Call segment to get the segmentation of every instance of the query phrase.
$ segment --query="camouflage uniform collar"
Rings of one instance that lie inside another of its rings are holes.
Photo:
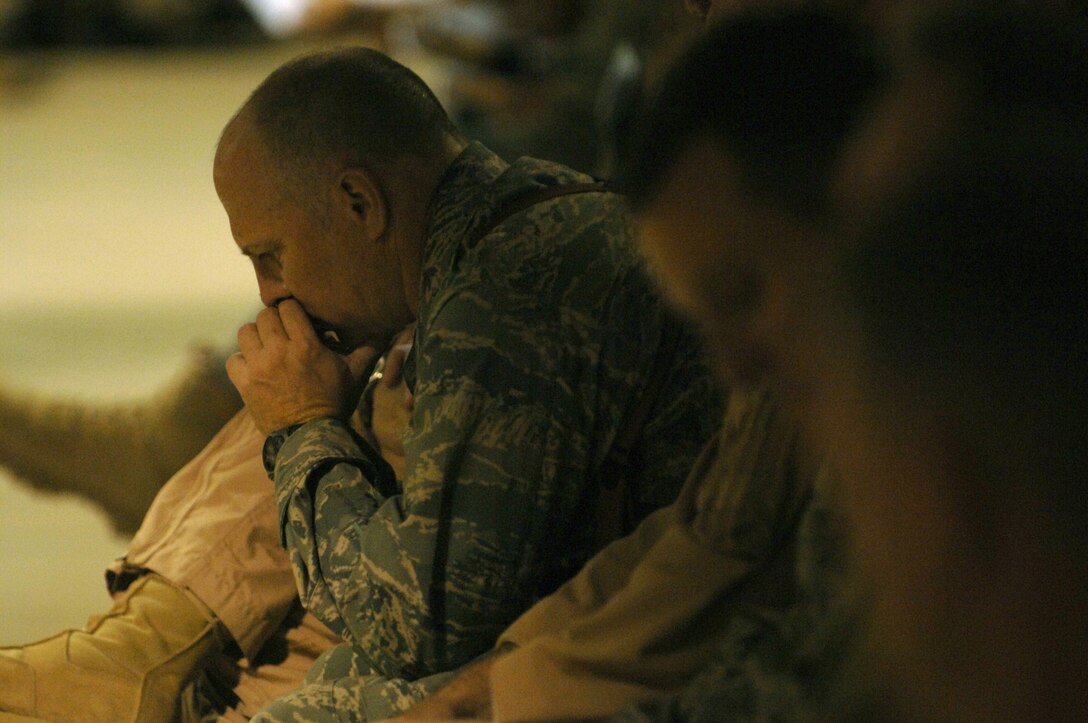
[[[433,295],[458,273],[461,260],[477,238],[488,232],[505,203],[538,189],[561,185],[590,183],[593,178],[556,163],[523,156],[510,164],[478,142],[471,142],[450,165],[434,192],[425,229],[421,282],[421,317]]]
[[[494,183],[510,167],[503,159],[476,141],[470,143],[450,165],[437,187],[432,200],[425,229],[422,269],[422,294],[427,298],[436,274],[461,242],[490,218],[494,199]]]
[[[491,188],[497,178],[503,174],[509,166],[504,160],[480,143],[475,141],[470,143],[450,165],[437,187],[428,214],[425,236],[425,258],[430,255],[432,248],[443,241],[458,240],[487,217],[492,201]]]

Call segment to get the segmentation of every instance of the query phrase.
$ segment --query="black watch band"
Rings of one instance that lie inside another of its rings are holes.
[[[279,452],[290,435],[300,428],[303,424],[293,424],[275,431],[268,435],[263,445],[262,452],[262,461],[266,472],[270,479],[274,477],[275,463]]]

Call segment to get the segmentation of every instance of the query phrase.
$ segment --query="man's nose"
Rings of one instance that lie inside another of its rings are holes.
[[[260,297],[263,304],[269,307],[274,306],[279,302],[291,295],[281,280],[264,276],[257,274],[257,278]]]

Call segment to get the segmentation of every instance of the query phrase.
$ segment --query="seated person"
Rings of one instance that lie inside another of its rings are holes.
[[[280,69],[261,85],[225,130],[215,163],[215,182],[239,245],[253,262],[265,310],[239,333],[240,353],[227,366],[247,403],[247,415],[234,419],[155,502],[114,585],[126,589],[108,620],[65,638],[81,640],[78,660],[67,656],[65,643],[28,646],[0,654],[0,708],[45,719],[171,717],[181,690],[232,644],[252,667],[298,599],[343,642],[323,655],[306,686],[265,715],[319,719],[337,708],[366,719],[389,715],[423,696],[442,675],[487,650],[506,623],[577,570],[599,542],[674,499],[685,474],[721,419],[721,398],[695,341],[668,315],[643,270],[622,200],[570,168],[528,158],[508,164],[452,127],[431,92],[408,70],[373,51],[347,49],[302,58]],[[401,478],[346,424],[368,363],[395,330],[418,319],[412,357],[404,374],[414,397]],[[216,711],[208,687],[198,680],[189,702],[201,716]],[[341,355],[323,348],[317,332],[334,331],[342,343]],[[255,447],[263,435],[264,469]]]

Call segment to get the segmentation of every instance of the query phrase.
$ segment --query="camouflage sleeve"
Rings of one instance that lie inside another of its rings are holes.
[[[317,616],[371,658],[374,672],[390,678],[415,678],[462,665],[491,647],[500,632],[534,601],[545,567],[577,544],[569,531],[592,514],[580,508],[625,411],[644,387],[662,316],[652,295],[620,278],[616,288],[570,304],[584,279],[594,279],[594,258],[564,258],[570,267],[557,276],[544,270],[494,269],[498,261],[472,266],[496,271],[452,291],[421,316],[416,348],[418,364],[414,414],[405,442],[406,464],[402,491],[384,496],[370,475],[366,452],[343,425],[330,419],[311,422],[292,434],[276,459],[275,478],[285,542],[290,549],[304,603]],[[526,263],[548,263],[543,252],[540,257],[510,254]],[[537,286],[509,288],[519,277]],[[541,278],[555,288],[540,288]]]
[[[273,476],[279,513],[282,545],[288,551],[302,603],[337,634],[344,635],[345,625],[334,590],[327,582],[356,574],[354,559],[339,553],[347,546],[353,546],[361,533],[360,526],[370,520],[389,499],[389,472],[384,461],[343,422],[332,418],[322,418],[302,425],[290,433],[275,458]]]

